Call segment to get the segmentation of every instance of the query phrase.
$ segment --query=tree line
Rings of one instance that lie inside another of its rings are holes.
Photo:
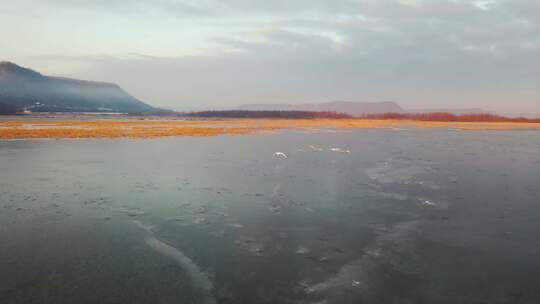
[[[540,118],[535,119],[520,117],[512,118],[488,113],[466,114],[457,115],[445,112],[435,112],[433,113],[391,113],[369,114],[365,114],[360,118],[369,119],[396,120],[434,121],[447,122],[529,122],[540,123]]]
[[[224,110],[222,111],[205,111],[186,113],[183,116],[211,118],[273,118],[296,119],[334,119],[353,118],[353,116],[347,114],[335,112],[298,111],[259,111],[237,110]]]

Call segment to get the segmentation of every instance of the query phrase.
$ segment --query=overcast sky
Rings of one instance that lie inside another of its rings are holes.
[[[448,108],[481,107],[502,112],[540,112],[540,0],[222,0],[0,0],[0,60],[9,60],[47,74],[115,82],[137,97],[153,105],[176,109],[196,107],[235,105],[245,103],[300,103],[338,100],[361,101],[395,101],[408,108]]]

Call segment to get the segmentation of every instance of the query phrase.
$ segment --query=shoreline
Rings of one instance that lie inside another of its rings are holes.
[[[94,138],[99,139],[130,138],[138,139],[180,136],[197,136],[238,135],[281,130],[307,130],[314,131],[331,128],[338,129],[397,129],[408,128],[431,129],[444,129],[468,131],[540,130],[540,123],[522,122],[452,122],[379,119],[253,119],[226,119],[222,118],[210,119],[182,119],[166,117],[141,117],[119,118],[83,117],[27,117],[23,118],[17,116],[7,119],[0,119],[0,140],[27,139]]]

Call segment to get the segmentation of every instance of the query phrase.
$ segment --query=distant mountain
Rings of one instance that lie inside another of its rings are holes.
[[[481,108],[457,108],[453,109],[447,108],[432,108],[430,109],[408,109],[407,112],[414,113],[448,113],[456,115],[481,114],[495,114],[494,112],[488,111]]]
[[[505,116],[512,117],[522,117],[530,119],[540,119],[540,113],[504,113]]]
[[[394,102],[359,102],[337,101],[333,102],[307,104],[248,104],[239,106],[236,108],[240,110],[259,111],[301,111],[336,112],[343,113],[355,116],[360,116],[366,114],[389,113],[389,112],[396,113],[402,113],[406,111]]]
[[[24,68],[10,62],[0,62],[0,103],[9,108],[15,107],[18,111],[27,110],[34,112],[122,112],[133,113],[149,111],[153,108],[130,95],[117,85],[111,83],[87,81],[66,78],[46,76],[30,69]]]

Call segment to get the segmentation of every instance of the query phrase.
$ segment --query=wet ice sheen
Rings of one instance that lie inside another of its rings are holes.
[[[514,133],[509,136],[461,132],[368,130],[344,133],[278,134],[261,136],[164,139],[148,141],[100,141],[0,142],[0,172],[11,172],[0,176],[0,273],[4,283],[0,285],[0,297],[10,303],[37,303],[45,293],[49,296],[64,286],[89,304],[121,298],[125,302],[138,302],[124,291],[135,283],[130,280],[120,287],[106,283],[109,274],[118,271],[121,278],[137,273],[156,302],[231,303],[458,303],[466,293],[471,303],[512,303],[516,298],[525,303],[538,303],[536,280],[540,273],[537,256],[540,227],[534,217],[538,212],[540,170],[539,135]],[[180,278],[188,278],[197,297],[167,299],[170,289],[180,290]],[[75,288],[66,280],[48,284],[56,277],[81,279],[89,286],[103,286],[100,296]],[[179,267],[153,267],[154,261],[168,261]],[[55,259],[66,259],[65,266],[56,267]],[[109,256],[115,263],[98,264]],[[65,250],[77,239],[76,250]],[[287,158],[272,152],[281,151]],[[35,271],[38,260],[41,271]],[[77,268],[78,274],[68,272]]]

